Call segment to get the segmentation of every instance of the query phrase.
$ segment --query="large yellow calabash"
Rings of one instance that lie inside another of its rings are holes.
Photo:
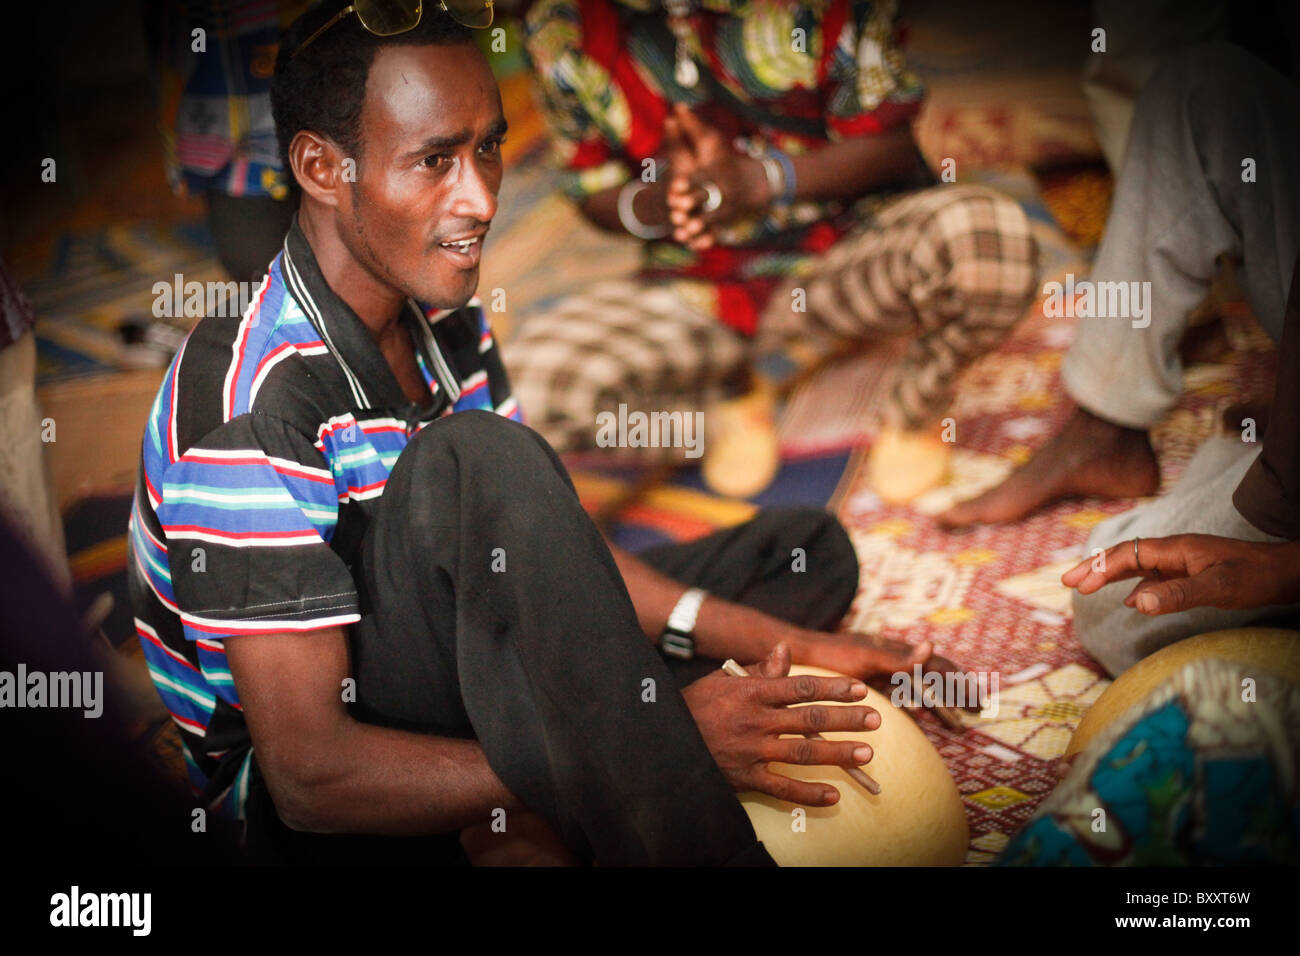
[[[880,784],[881,794],[870,795],[839,768],[771,764],[771,770],[802,780],[832,783],[842,798],[830,808],[804,807],[802,820],[793,812],[797,806],[759,793],[744,793],[740,797],[760,839],[780,866],[900,866],[961,865],[968,847],[969,833],[961,795],[939,754],[910,716],[893,706],[886,696],[870,688],[865,703],[880,711],[882,721],[879,729],[863,733],[829,732],[823,736],[836,740],[866,740],[874,749],[874,758],[863,769]],[[795,665],[790,673],[837,676],[833,671]]]
[[[1238,628],[1206,633],[1171,644],[1143,659],[1120,675],[1083,716],[1067,747],[1066,756],[1070,757],[1084,749],[1099,732],[1123,715],[1186,665],[1200,660],[1217,658],[1257,668],[1300,685],[1300,632],[1271,628]]]

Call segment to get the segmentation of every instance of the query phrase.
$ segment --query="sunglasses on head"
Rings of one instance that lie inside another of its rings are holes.
[[[318,29],[295,50],[290,59],[302,52],[307,46],[346,16],[355,13],[363,28],[374,35],[384,37],[408,32],[420,24],[423,10],[423,0],[355,0]],[[462,25],[474,29],[485,29],[493,23],[493,0],[436,0],[438,6],[451,18]]]

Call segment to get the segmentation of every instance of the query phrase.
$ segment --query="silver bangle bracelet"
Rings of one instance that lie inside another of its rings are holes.
[[[766,177],[772,204],[775,205],[779,203],[786,190],[786,183],[784,170],[778,161],[769,155],[758,156]]]
[[[629,234],[643,240],[652,240],[661,238],[667,235],[671,229],[666,225],[657,227],[649,226],[639,220],[635,213],[634,204],[635,197],[648,185],[633,178],[622,187],[618,196],[617,209],[620,223]]]

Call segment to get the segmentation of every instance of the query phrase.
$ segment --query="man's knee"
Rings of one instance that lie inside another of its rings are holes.
[[[849,534],[835,516],[821,508],[769,508],[760,513],[759,520],[770,522],[790,551],[791,568],[806,573],[822,575],[836,586],[837,593],[843,592],[845,609],[857,594],[860,564]]]
[[[526,426],[490,411],[477,409],[455,413],[439,419],[424,428],[409,442],[399,457],[388,482],[420,480],[432,470],[451,467],[458,471],[489,469],[496,474],[506,471],[534,472],[540,464],[551,465],[559,461],[542,437]]]

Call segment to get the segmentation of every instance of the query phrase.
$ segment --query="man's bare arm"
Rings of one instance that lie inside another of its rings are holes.
[[[347,643],[341,628],[302,633],[227,638],[227,653],[260,764],[280,816],[291,828],[304,831],[420,835],[451,831],[487,822],[493,808],[523,809],[491,770],[477,742],[429,736],[360,724],[349,717],[342,702],[342,682],[349,674]],[[865,706],[788,708],[789,703],[831,700],[854,704],[866,694],[865,686],[849,678],[788,678],[789,650],[783,647],[769,657],[757,679],[698,682],[687,701],[713,756],[736,789],[755,789],[814,806],[829,805],[839,797],[834,788],[804,783],[765,771],[769,761],[854,765],[871,759],[862,742],[824,741],[809,749],[806,741],[782,739],[782,735],[817,730],[870,731],[880,724],[873,709]]]
[[[762,660],[780,643],[787,646],[794,663],[814,665],[861,677],[901,670],[909,671],[914,664],[932,663],[939,671],[957,670],[946,658],[931,657],[933,648],[929,641],[913,643],[850,632],[824,633],[803,628],[761,611],[711,595],[701,604],[694,631],[697,655],[721,660],[730,657],[746,663]],[[687,587],[664,575],[635,556],[610,544],[610,550],[624,579],[642,629],[652,642],[658,642],[673,608]]]
[[[438,737],[362,724],[350,716],[343,701],[343,680],[350,676],[348,646],[343,630],[337,627],[305,633],[239,636],[225,640],[227,655],[260,766],[280,817],[293,829],[324,833],[362,833],[396,835],[423,835],[452,831],[487,819],[494,808],[518,809],[522,806],[491,770],[480,745],[474,741]]]
[[[700,608],[694,635],[699,655],[720,659],[731,657],[747,662],[762,660],[779,643],[784,642],[796,650],[796,661],[812,635],[794,625],[753,609],[710,596]],[[642,629],[651,640],[657,642],[665,627],[671,611],[683,594],[685,586],[657,571],[632,554],[610,544],[610,549],[626,585]]]

